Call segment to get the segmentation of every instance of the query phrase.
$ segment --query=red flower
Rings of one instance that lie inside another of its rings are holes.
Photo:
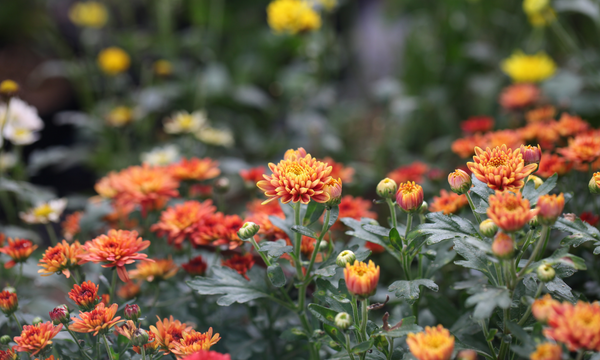
[[[207,351],[203,350],[201,351],[196,353],[192,355],[186,357],[182,360],[231,360],[231,358],[229,354],[224,354],[218,353],[214,351]]]
[[[242,240],[238,238],[237,231],[243,226],[244,222],[238,215],[225,215],[219,212],[206,217],[197,227],[197,231],[192,236],[193,243],[197,246],[208,245],[217,246],[226,245],[230,250],[234,249],[243,244]]]
[[[590,212],[583,212],[580,216],[580,218],[582,221],[587,223],[591,225],[592,226],[596,226],[600,220],[600,216],[594,214]]]
[[[19,238],[14,239],[8,238],[8,245],[0,249],[0,253],[4,253],[13,259],[3,265],[7,269],[14,267],[17,263],[21,263],[26,261],[32,253],[38,246],[33,244],[30,240],[19,239]]]
[[[398,184],[410,181],[419,183],[424,181],[424,175],[428,172],[429,168],[427,164],[417,161],[409,165],[403,166],[400,167],[387,174],[387,177],[393,180]]]
[[[263,175],[266,171],[266,168],[263,166],[257,166],[259,167],[255,167],[248,169],[244,169],[240,170],[239,174],[246,184],[250,184],[254,189],[255,184],[263,179]]]
[[[463,121],[462,121],[460,125],[463,132],[470,134],[475,133],[483,133],[492,130],[494,126],[494,119],[490,117],[486,116],[475,116]]]
[[[202,257],[203,256],[197,256],[189,261],[188,263],[185,263],[181,265],[184,270],[189,274],[192,276],[201,276],[205,274],[207,268],[207,264]]]
[[[233,269],[243,276],[249,281],[250,279],[246,274],[253,266],[255,262],[252,254],[248,253],[242,256],[237,254],[227,260],[222,260],[222,265]]]
[[[151,231],[157,232],[158,236],[168,235],[168,244],[173,244],[179,248],[187,236],[189,240],[197,229],[197,225],[209,216],[213,215],[217,208],[212,205],[212,200],[207,200],[203,202],[193,201],[189,201],[169,207],[161,213],[160,220],[158,223],[151,226]]]

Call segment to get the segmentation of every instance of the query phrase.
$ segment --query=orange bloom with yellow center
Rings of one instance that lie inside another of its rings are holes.
[[[154,261],[147,259],[147,255],[138,252],[145,249],[150,245],[150,241],[143,241],[136,231],[118,230],[109,230],[108,235],[101,235],[94,239],[86,242],[83,246],[86,251],[84,254],[79,255],[82,264],[87,262],[102,263],[102,267],[115,267],[120,279],[126,283],[129,279],[125,265],[133,263],[138,260]]]
[[[600,157],[600,137],[593,134],[582,134],[575,137],[576,138],[569,139],[569,145],[565,148],[557,149],[557,151],[567,159],[573,162],[577,165],[584,163],[591,163]]]
[[[355,171],[352,167],[348,167],[341,163],[336,162],[330,157],[324,157],[321,161],[331,166],[332,170],[330,176],[335,179],[341,179],[342,182],[347,183],[352,183]]]
[[[424,332],[416,333],[409,333],[406,340],[408,346],[412,355],[419,360],[447,360],[451,358],[455,342],[454,338],[447,329],[443,328],[442,324],[435,327],[426,327]]]
[[[73,244],[69,245],[65,239],[62,242],[53,247],[49,247],[45,252],[43,257],[37,265],[43,268],[37,271],[43,275],[40,276],[48,276],[60,272],[66,276],[66,278],[70,278],[70,271],[74,266],[78,265],[78,255],[83,254],[83,248],[79,242],[74,242]]]
[[[101,298],[98,294],[99,285],[94,284],[92,281],[88,280],[80,285],[75,284],[73,288],[69,293],[69,298],[75,302],[79,307],[85,310],[90,310],[94,308]]]
[[[75,322],[69,326],[69,329],[75,332],[84,333],[93,333],[94,337],[99,334],[105,334],[115,325],[123,321],[120,316],[115,317],[118,308],[118,304],[113,304],[109,307],[107,307],[102,302],[97,305],[95,309],[89,312],[84,312],[80,311],[80,319],[76,318],[70,318]]]
[[[537,345],[536,349],[530,356],[530,360],[560,360],[562,357],[562,349],[559,345],[547,342]]]
[[[530,204],[529,200],[523,198],[520,192],[516,194],[507,191],[505,192],[496,191],[495,194],[489,196],[489,206],[487,212],[488,217],[502,230],[509,233],[519,230],[533,218],[539,211],[539,209],[531,210]]]
[[[196,225],[212,214],[216,211],[216,207],[212,205],[212,200],[207,200],[203,202],[193,201],[189,201],[169,207],[161,213],[160,220],[158,223],[151,226],[151,231],[157,232],[159,236],[167,235],[169,244],[173,244],[177,247],[181,247],[181,245],[186,238],[190,239],[192,234],[197,231]]]
[[[165,168],[143,164],[142,166],[134,166],[121,171],[118,186],[119,193],[117,196],[117,201],[124,204],[133,203],[142,207],[142,211],[158,209],[162,208],[170,198],[179,196],[177,189],[180,183]]]
[[[65,219],[61,224],[62,229],[64,238],[69,241],[73,240],[76,234],[80,233],[80,221],[83,215],[83,211],[78,211],[71,214],[67,215]]]
[[[3,265],[7,269],[14,267],[17,263],[21,263],[26,261],[33,252],[38,246],[33,244],[30,240],[26,240],[17,238],[13,240],[12,238],[8,238],[8,244],[2,248],[0,248],[0,253],[4,253],[13,259]]]
[[[164,352],[166,354],[170,353],[172,348],[182,339],[184,333],[192,331],[192,327],[184,323],[182,323],[178,320],[174,320],[173,315],[168,319],[166,318],[162,320],[157,316],[158,320],[155,326],[150,325],[149,329],[154,334],[156,342]]]
[[[219,333],[213,334],[213,329],[209,328],[207,332],[203,333],[192,330],[188,332],[184,332],[182,338],[179,342],[175,342],[171,352],[179,359],[183,359],[186,355],[190,355],[203,350],[209,350],[211,346],[217,343],[220,339]]]
[[[554,175],[555,173],[559,176],[563,176],[571,170],[572,164],[567,162],[565,158],[555,154],[543,153],[536,175],[541,177],[548,178]]]
[[[600,351],[600,303],[588,303],[580,301],[576,305],[566,302],[556,307],[556,311],[550,314],[548,321],[548,327],[543,332],[545,336],[558,342],[565,344],[570,351],[585,350]]]
[[[536,122],[545,121],[554,119],[556,112],[556,108],[550,105],[546,105],[529,111],[525,114],[526,121],[531,123]]]
[[[230,268],[236,271],[245,278],[249,281],[250,280],[246,273],[252,268],[255,263],[254,258],[251,253],[248,253],[244,255],[239,255],[235,254],[229,259],[222,261],[222,265]]]
[[[136,265],[136,269],[129,272],[130,278],[141,280],[145,280],[149,282],[165,280],[174,276],[180,268],[173,262],[171,258],[167,259],[157,259],[152,262],[141,262]]]
[[[274,200],[281,199],[281,203],[298,202],[307,204],[312,200],[323,204],[329,200],[329,195],[323,191],[324,186],[331,178],[332,167],[314,158],[309,154],[302,156],[299,155],[306,152],[298,150],[288,150],[285,157],[276,165],[269,162],[269,167],[272,172],[272,176],[263,175],[264,180],[257,182],[257,186],[262,190],[269,199],[263,202],[265,204]]]
[[[18,359],[17,354],[10,349],[6,349],[8,350],[0,350],[0,360],[16,360]]]
[[[51,339],[55,337],[59,333],[63,326],[62,324],[55,326],[50,322],[40,323],[33,325],[24,325],[21,335],[14,338],[14,342],[18,345],[13,346],[13,351],[22,352],[27,352],[31,355],[36,355],[47,346],[52,344]]]
[[[189,160],[183,159],[178,163],[174,164],[169,167],[169,170],[174,177],[179,180],[194,180],[199,181],[211,179],[217,177],[221,172],[218,167],[219,163],[209,158],[199,159],[201,158],[192,158]]]
[[[453,192],[449,192],[444,189],[440,190],[440,196],[434,196],[433,201],[429,207],[429,211],[434,212],[442,212],[446,215],[458,213],[457,212],[469,203],[465,194],[459,195]]]
[[[517,110],[531,105],[537,101],[541,94],[540,90],[536,85],[524,83],[522,84],[517,84],[506,87],[502,92],[500,96],[499,101],[502,107],[508,110]]]
[[[16,293],[11,292],[7,290],[3,290],[5,291],[0,292],[0,311],[1,311],[8,316],[12,314],[17,310],[18,306],[18,298]]]
[[[414,182],[411,181],[407,182],[398,184],[398,189],[396,195],[396,202],[404,211],[409,212],[413,212],[419,209],[423,203],[424,195],[422,187]]]
[[[520,189],[525,184],[523,179],[536,170],[538,164],[533,164],[525,165],[520,149],[513,150],[503,145],[501,147],[497,147],[492,150],[488,147],[485,151],[478,147],[474,148],[476,154],[473,158],[474,162],[468,162],[467,166],[475,176],[479,180],[485,183],[492,189],[502,191],[506,190],[515,191]]]
[[[344,271],[345,282],[349,292],[353,295],[363,298],[369,297],[375,293],[379,279],[380,273],[380,268],[374,264],[370,259],[368,265],[367,263],[356,260],[352,266],[348,262]]]
[[[452,143],[451,148],[452,152],[462,158],[468,158],[474,154],[474,148],[478,146],[482,146],[485,142],[484,136],[480,134],[475,134],[475,135],[457,139]]]
[[[429,170],[429,166],[422,162],[416,161],[406,166],[402,166],[394,170],[387,174],[387,178],[394,180],[398,184],[411,181],[416,182],[420,182],[424,181],[424,176]]]
[[[238,236],[237,233],[244,224],[244,221],[237,215],[225,215],[219,212],[206,217],[197,227],[197,231],[193,233],[192,238],[193,243],[197,246],[207,245],[218,246],[227,246],[231,251],[244,243]]]
[[[582,119],[578,116],[574,116],[567,113],[563,113],[557,124],[556,128],[560,135],[565,137],[577,135],[577,134],[587,132],[590,128],[590,124]]]

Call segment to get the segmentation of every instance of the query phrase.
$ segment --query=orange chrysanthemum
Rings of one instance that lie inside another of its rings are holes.
[[[544,335],[549,338],[562,343],[566,345],[570,351],[585,350],[600,351],[600,303],[588,303],[580,301],[574,305],[570,303],[566,302],[555,308],[555,312],[550,314],[548,321],[548,328],[544,329]]]
[[[485,139],[483,135],[479,134],[475,134],[475,135],[457,139],[452,143],[451,148],[452,152],[456,154],[462,158],[467,158],[473,155],[475,147],[479,146],[483,146],[485,143]]]
[[[138,221],[134,219],[130,219],[129,216],[135,209],[135,204],[128,204],[112,203],[113,212],[106,215],[101,219],[108,223],[109,229],[130,228],[136,228],[138,225]]]
[[[323,204],[329,200],[329,195],[323,192],[323,187],[331,178],[332,167],[314,158],[310,154],[299,156],[306,152],[301,148],[295,151],[289,149],[285,157],[276,165],[269,162],[269,167],[272,172],[272,176],[263,175],[264,180],[257,182],[257,186],[262,190],[269,199],[262,203],[267,203],[279,199],[284,203],[290,202],[307,204],[312,200]]]
[[[455,342],[454,338],[447,329],[443,328],[442,324],[435,327],[431,327],[427,326],[423,332],[417,333],[409,333],[406,340],[408,346],[413,356],[419,360],[447,360],[451,358]]]
[[[416,182],[423,182],[424,176],[429,170],[429,166],[424,163],[416,161],[409,165],[402,166],[394,170],[387,174],[387,178],[394,180],[398,184],[411,181]]]
[[[102,197],[109,199],[111,199],[117,196],[119,192],[119,185],[121,181],[118,173],[114,172],[109,172],[106,176],[102,178],[95,184],[94,188],[97,193]]]
[[[238,237],[237,233],[244,223],[244,221],[237,215],[225,215],[219,212],[206,217],[197,227],[197,231],[192,234],[192,240],[194,245],[199,246],[207,245],[216,246],[227,246],[228,249],[232,250],[243,244],[243,241]]]
[[[154,334],[155,340],[165,354],[169,354],[174,346],[182,339],[184,333],[192,331],[192,327],[184,323],[182,323],[178,320],[174,320],[173,315],[168,319],[166,318],[162,320],[157,316],[158,320],[155,326],[150,325],[149,329]]]
[[[493,129],[495,123],[494,119],[488,116],[473,116],[468,119],[461,122],[460,126],[463,132],[468,134],[479,133],[484,133],[489,131]]]
[[[26,240],[17,238],[13,240],[12,238],[8,238],[8,244],[2,248],[0,248],[0,253],[4,253],[13,259],[3,265],[7,269],[14,267],[17,263],[21,263],[26,261],[33,252],[38,246],[33,244],[30,240]]]
[[[192,259],[187,263],[185,263],[181,265],[185,272],[186,271],[189,275],[194,276],[203,276],[205,273],[207,269],[207,264],[202,257],[202,256],[199,255]]]
[[[396,201],[399,207],[408,212],[413,212],[419,209],[423,203],[424,195],[422,187],[414,182],[408,181],[410,182],[401,183],[398,185],[398,189],[396,195]]]
[[[545,225],[553,225],[561,214],[564,208],[565,202],[563,193],[561,193],[557,196],[556,194],[550,195],[543,195],[539,197],[536,208],[539,209],[538,216],[538,220],[540,224]]]
[[[257,166],[259,167],[255,167],[248,169],[244,169],[240,170],[239,174],[246,184],[250,184],[253,188],[257,182],[262,180],[263,179],[263,175],[267,169],[263,166]]]
[[[275,216],[284,219],[285,216],[278,202],[271,202],[263,205],[261,200],[257,199],[247,204],[246,221],[253,222],[260,226],[258,234],[268,241],[274,241],[280,239],[288,240],[287,234],[281,229],[273,225],[268,216]]]
[[[523,145],[523,140],[518,131],[514,130],[506,129],[508,130],[501,130],[487,133],[484,138],[485,142],[485,147],[495,148],[505,145],[509,148],[517,148]]]
[[[44,254],[43,257],[37,265],[43,268],[37,271],[43,275],[40,276],[48,276],[60,272],[66,276],[66,278],[70,278],[70,271],[74,266],[78,265],[78,255],[83,254],[83,248],[79,242],[75,242],[70,245],[65,239],[62,242],[53,247],[49,247]]]
[[[101,297],[98,295],[99,285],[94,284],[92,281],[88,280],[80,285],[75,284],[73,288],[69,293],[69,298],[75,302],[79,307],[85,310],[90,310],[94,308],[98,303]]]
[[[529,200],[523,198],[521,193],[514,194],[508,191],[504,192],[496,191],[494,195],[490,195],[489,200],[489,206],[487,210],[488,217],[501,229],[506,232],[513,232],[519,230],[533,218],[537,215],[540,209],[535,209],[531,210]]]
[[[130,340],[131,340],[134,333],[137,329],[137,327],[133,321],[131,320],[127,320],[123,325],[114,327],[114,334],[117,335],[121,335],[125,337]]]
[[[89,312],[80,311],[80,319],[74,317],[70,318],[75,322],[69,326],[69,329],[75,332],[84,333],[93,333],[94,337],[99,334],[105,334],[115,325],[123,321],[120,316],[115,317],[118,308],[118,304],[113,304],[109,307],[107,307],[102,302],[97,305],[95,309]]]
[[[375,265],[370,259],[367,265],[367,263],[356,260],[352,266],[347,262],[344,274],[345,281],[349,292],[353,295],[363,298],[369,297],[375,293],[380,275],[380,267]]]
[[[0,350],[0,360],[16,360],[18,359],[17,354],[10,349],[6,349],[8,350]]]
[[[87,262],[102,263],[102,267],[115,267],[120,279],[125,282],[129,281],[127,271],[125,265],[134,263],[137,260],[153,261],[151,260],[146,260],[147,255],[138,252],[145,249],[150,245],[150,241],[143,241],[136,231],[118,230],[109,230],[108,235],[101,235],[94,239],[86,242],[83,246],[87,253],[79,255],[82,264]]]
[[[588,131],[590,127],[589,123],[581,119],[581,117],[568,114],[569,113],[563,113],[556,126],[557,130],[562,136],[567,137],[576,135]]]
[[[547,343],[542,343],[537,345],[536,349],[530,356],[530,360],[560,360],[562,357],[562,349],[559,345],[551,343],[545,342]]]
[[[18,306],[18,298],[16,293],[7,290],[3,290],[0,294],[0,311],[9,316],[17,310]]]
[[[594,134],[581,134],[573,138],[569,139],[569,143],[568,147],[556,150],[567,159],[573,162],[577,165],[585,163],[589,163],[593,162],[600,157],[600,137]]]
[[[560,138],[560,134],[557,128],[557,122],[553,120],[547,121],[530,123],[517,131],[524,141],[532,142],[536,141],[545,149],[554,149]]]
[[[338,205],[339,209],[339,218],[344,218],[348,217],[356,220],[360,220],[362,218],[370,218],[375,219],[377,218],[377,214],[371,210],[373,203],[360,197],[354,197],[350,195],[347,195],[342,197],[340,204]],[[342,230],[344,226],[341,222],[337,222],[333,225],[332,229]]]
[[[556,108],[550,104],[545,106],[539,107],[529,111],[524,115],[528,123],[540,122],[554,119],[556,112]]]
[[[230,268],[236,271],[241,275],[245,277],[249,282],[250,278],[245,274],[252,268],[255,263],[253,256],[249,253],[245,254],[244,256],[235,254],[229,259],[222,261],[222,265]]]
[[[167,235],[168,239],[168,243],[180,247],[183,242],[186,238],[191,239],[192,234],[197,231],[197,225],[216,211],[216,207],[212,205],[212,201],[208,200],[201,202],[192,200],[169,207],[161,213],[160,220],[158,223],[151,226],[151,231],[157,232],[159,236]]]
[[[548,178],[555,174],[562,176],[569,172],[571,170],[572,164],[567,162],[565,158],[555,154],[543,153],[536,175],[541,177]]]
[[[488,147],[485,151],[478,147],[474,148],[476,154],[473,158],[474,162],[468,162],[467,165],[476,178],[481,181],[486,183],[491,189],[503,191],[506,190],[515,191],[520,189],[525,184],[523,179],[536,170],[538,164],[530,164],[525,166],[522,154],[518,148],[513,150],[503,145],[501,147],[497,147],[492,150]]]
[[[355,170],[350,167],[346,167],[344,164],[336,162],[330,157],[326,157],[320,161],[327,164],[331,166],[332,170],[330,176],[335,179],[340,179],[344,183],[352,183]]]
[[[442,212],[446,215],[458,213],[457,212],[469,203],[465,194],[459,195],[453,192],[449,192],[444,189],[440,190],[440,196],[434,196],[431,204],[429,207],[429,211],[434,212]]]
[[[502,107],[508,110],[517,110],[531,105],[537,101],[540,96],[540,92],[539,88],[532,84],[522,83],[524,84],[516,84],[506,87],[502,92],[500,96],[499,101]]]
[[[220,339],[219,333],[213,334],[213,329],[209,328],[207,332],[203,333],[193,330],[183,333],[183,338],[179,342],[175,342],[171,352],[179,359],[183,359],[186,355],[190,355],[202,350],[209,350],[211,346],[217,343]]]
[[[157,259],[152,262],[148,262],[144,261],[137,264],[135,270],[131,270],[129,274],[132,279],[144,280],[148,282],[165,280],[174,276],[180,268],[173,262],[172,258],[166,259]]]
[[[138,296],[141,290],[141,286],[139,284],[132,282],[127,282],[129,283],[124,283],[117,291],[117,296],[125,300],[130,300]]]
[[[221,172],[218,167],[219,163],[209,158],[199,159],[201,158],[192,158],[189,160],[183,159],[178,163],[174,164],[169,167],[169,170],[174,177],[179,180],[194,180],[199,181],[211,179],[217,177]]]
[[[14,340],[17,345],[13,346],[13,351],[20,352],[26,352],[32,355],[36,355],[47,346],[52,344],[51,339],[55,337],[59,333],[63,326],[62,324],[55,326],[50,321],[43,323],[39,323],[35,325],[24,325],[20,336],[15,337]]]
[[[67,215],[65,219],[61,224],[62,229],[64,238],[68,241],[72,241],[76,235],[80,232],[80,221],[83,215],[83,211],[78,211],[71,214]]]

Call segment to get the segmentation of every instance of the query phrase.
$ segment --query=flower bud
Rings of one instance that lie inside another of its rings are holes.
[[[537,147],[535,147],[530,145],[524,146],[526,145],[521,145],[520,150],[521,154],[522,154],[525,165],[526,166],[534,163],[539,165],[542,155],[541,147],[538,144]]]
[[[388,198],[392,199],[396,192],[398,187],[395,181],[389,178],[384,178],[386,179],[381,180],[377,186],[376,191],[379,196],[383,198]]]
[[[138,320],[141,315],[141,311],[140,307],[136,304],[130,305],[129,304],[125,306],[124,313],[126,319],[131,320],[135,322]]]
[[[54,325],[63,324],[68,324],[70,321],[70,314],[67,305],[63,304],[56,307],[50,312],[49,313],[50,318],[52,321]]]
[[[230,183],[229,179],[225,177],[220,177],[222,178],[217,179],[214,186],[215,191],[221,194],[222,194],[226,193],[229,189],[230,187]]]
[[[352,319],[350,315],[346,312],[342,312],[337,314],[334,321],[337,328],[338,327],[341,331],[348,329],[352,324]]]
[[[237,234],[240,239],[245,240],[251,239],[259,231],[260,227],[259,225],[253,222],[246,222],[240,229]]]
[[[370,259],[368,263],[355,261],[353,265],[347,264],[344,270],[344,277],[349,293],[361,299],[365,299],[375,294],[380,276],[380,267],[375,265]]]
[[[456,169],[456,170],[448,175],[448,181],[452,191],[460,195],[467,193],[470,189],[472,185],[472,181],[471,178],[465,171],[460,169]]]
[[[330,199],[325,203],[325,207],[331,208],[340,204],[342,195],[342,182],[340,178],[336,180],[332,178],[332,179],[325,184],[323,188],[324,194],[329,194]]]
[[[558,195],[544,195],[539,197],[536,208],[540,210],[539,211],[537,217],[540,224],[550,226],[554,224],[562,213],[565,203],[564,195],[561,193]]]
[[[595,194],[600,194],[599,179],[600,181],[600,172],[595,172],[597,173],[594,173],[588,184],[588,186],[590,193]]]
[[[10,80],[5,80],[0,83],[0,94],[4,99],[8,99],[14,96],[18,93],[19,89],[19,85],[14,81]]]
[[[537,189],[544,183],[542,179],[536,176],[532,175],[531,174],[526,182],[533,181],[535,189]]]
[[[32,321],[32,325],[36,325],[42,323],[43,321],[43,319],[42,318],[38,316],[39,317],[34,317]]]
[[[538,227],[539,225],[539,220],[537,215],[532,218],[531,218],[529,222],[528,221],[529,226],[534,227]]]
[[[458,352],[456,359],[459,360],[477,360],[477,355],[476,351],[469,349],[467,350],[462,350]]]
[[[4,335],[0,337],[0,344],[4,345],[8,345],[11,341],[12,340],[10,336],[8,335]]]
[[[482,234],[487,237],[492,237],[496,234],[498,230],[498,226],[490,219],[487,219],[481,222],[479,227]]]
[[[425,201],[424,200],[421,206],[418,211],[419,214],[423,214],[427,211],[429,206],[427,202]]]
[[[552,281],[555,277],[555,271],[551,265],[549,264],[542,264],[536,270],[539,280],[545,283],[548,282]]]
[[[423,203],[424,197],[423,190],[421,186],[411,181],[399,184],[398,190],[396,194],[396,201],[399,207],[405,211],[411,213],[419,210]]]
[[[345,268],[347,263],[352,265],[356,261],[356,257],[354,253],[352,251],[348,250],[344,250],[337,256],[336,263],[339,267],[341,267]]]
[[[145,330],[141,329],[136,329],[133,333],[131,340],[133,346],[137,346],[139,347],[144,345],[148,343],[149,337],[149,335]]]
[[[511,236],[503,232],[499,232],[495,237],[492,246],[492,251],[495,256],[500,259],[512,259],[514,252],[514,241]]]

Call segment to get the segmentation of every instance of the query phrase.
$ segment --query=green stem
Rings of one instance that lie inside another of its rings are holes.
[[[387,359],[390,360],[392,359],[392,356],[394,348],[394,338],[392,337],[388,337],[389,346],[389,350]]]
[[[505,359],[509,349],[510,343],[510,342],[505,341],[504,336],[506,336],[509,334],[505,335],[504,335],[502,340],[498,355],[498,360],[503,360]],[[508,310],[504,310],[505,312]]]
[[[518,323],[519,326],[523,326],[531,313],[533,302],[528,306],[528,307],[525,313],[521,319]],[[544,283],[540,281],[540,283],[537,290],[535,295],[534,296],[534,301],[540,296],[544,286]]]
[[[397,218],[394,204],[390,198],[386,198],[386,201],[390,210],[390,215],[392,223],[393,228],[397,228]]]
[[[45,226],[50,239],[53,246],[56,246],[58,243],[58,239],[56,233],[54,229],[50,223],[46,223]]]
[[[144,346],[142,346],[140,347],[141,351],[142,360],[146,360],[146,355]]]
[[[271,266],[271,263],[268,258],[267,255],[260,251],[259,252],[259,247],[257,242],[254,238],[254,236],[249,239],[249,240],[255,249],[258,254],[260,255],[264,262],[267,266]]]
[[[302,261],[301,256],[301,243],[302,235],[296,231],[294,234],[294,247],[293,249],[295,258],[295,265],[297,273],[296,275],[299,280],[303,280],[303,275],[301,261]],[[299,202],[293,205],[294,213],[294,224],[299,226],[301,225],[300,214],[300,204]]]
[[[353,296],[351,300],[351,305],[352,307],[354,320],[355,326],[356,328],[356,324],[358,324],[359,319],[360,319],[358,311],[357,302],[357,298]],[[360,331],[357,331],[356,336],[358,338],[359,342],[363,342],[364,340]]]
[[[15,289],[16,288],[23,276],[23,265],[22,261],[19,265],[19,273],[18,277],[15,282],[14,285]]]
[[[66,329],[72,337],[75,342],[77,345],[80,351],[88,360],[92,360],[92,358],[86,353],[76,337],[72,330],[69,329],[67,324],[67,326],[65,326]]]
[[[348,332],[345,332],[346,348],[346,350],[351,360],[355,360],[355,358],[352,352],[351,351],[351,347],[350,338]]]
[[[582,360],[583,358],[583,356],[585,352],[583,349],[580,349],[577,354],[576,360]]]
[[[315,247],[311,256],[310,262],[307,268],[306,273],[306,277],[310,280],[310,274],[320,248],[320,245],[324,236],[327,232],[329,228],[330,215],[330,211],[328,208],[325,212],[325,217],[321,233],[319,235],[315,244]],[[309,281],[305,281],[304,286],[308,286]]]
[[[367,330],[368,316],[368,299],[363,299],[365,300],[361,300],[361,327],[360,331],[365,342],[366,341],[368,340]],[[360,355],[363,360],[366,356],[366,352]]]
[[[485,320],[481,320],[480,323],[485,338],[489,348],[491,352],[491,355],[495,358],[497,357],[495,349],[491,341],[489,340],[488,339],[489,333],[487,329],[487,324],[486,326]]]
[[[527,250],[529,246],[534,232],[533,230],[529,230],[527,234],[526,239],[522,248],[521,251],[517,257],[516,262],[517,267],[519,263],[526,250]]]
[[[537,261],[541,260],[542,257],[545,252],[547,245],[549,241],[550,235],[551,230],[548,230],[546,234],[545,238],[543,238],[543,245],[541,251],[537,254],[536,258],[536,262]],[[542,240],[542,238],[539,239]]]
[[[413,218],[412,213],[408,213],[407,216],[407,221],[405,234],[404,239],[406,245],[408,245],[408,235],[411,229],[412,225],[412,220]]]
[[[474,216],[478,222],[479,223],[481,223],[481,219],[479,214],[475,212],[475,207],[469,192],[466,192],[465,194],[466,196],[471,209]]]
[[[107,352],[110,360],[114,360],[113,357],[110,346],[109,347],[108,341],[105,334],[102,335],[106,349]]]
[[[12,317],[16,323],[19,329],[19,333],[20,332],[22,331],[22,326],[18,319],[18,317],[17,319],[15,312],[14,314],[13,312]]]
[[[522,277],[530,264],[531,264],[536,257],[542,246],[544,242],[544,240],[549,232],[549,227],[545,225],[544,225],[542,229],[541,235],[528,261],[525,266],[521,269],[517,275],[517,281]]]

